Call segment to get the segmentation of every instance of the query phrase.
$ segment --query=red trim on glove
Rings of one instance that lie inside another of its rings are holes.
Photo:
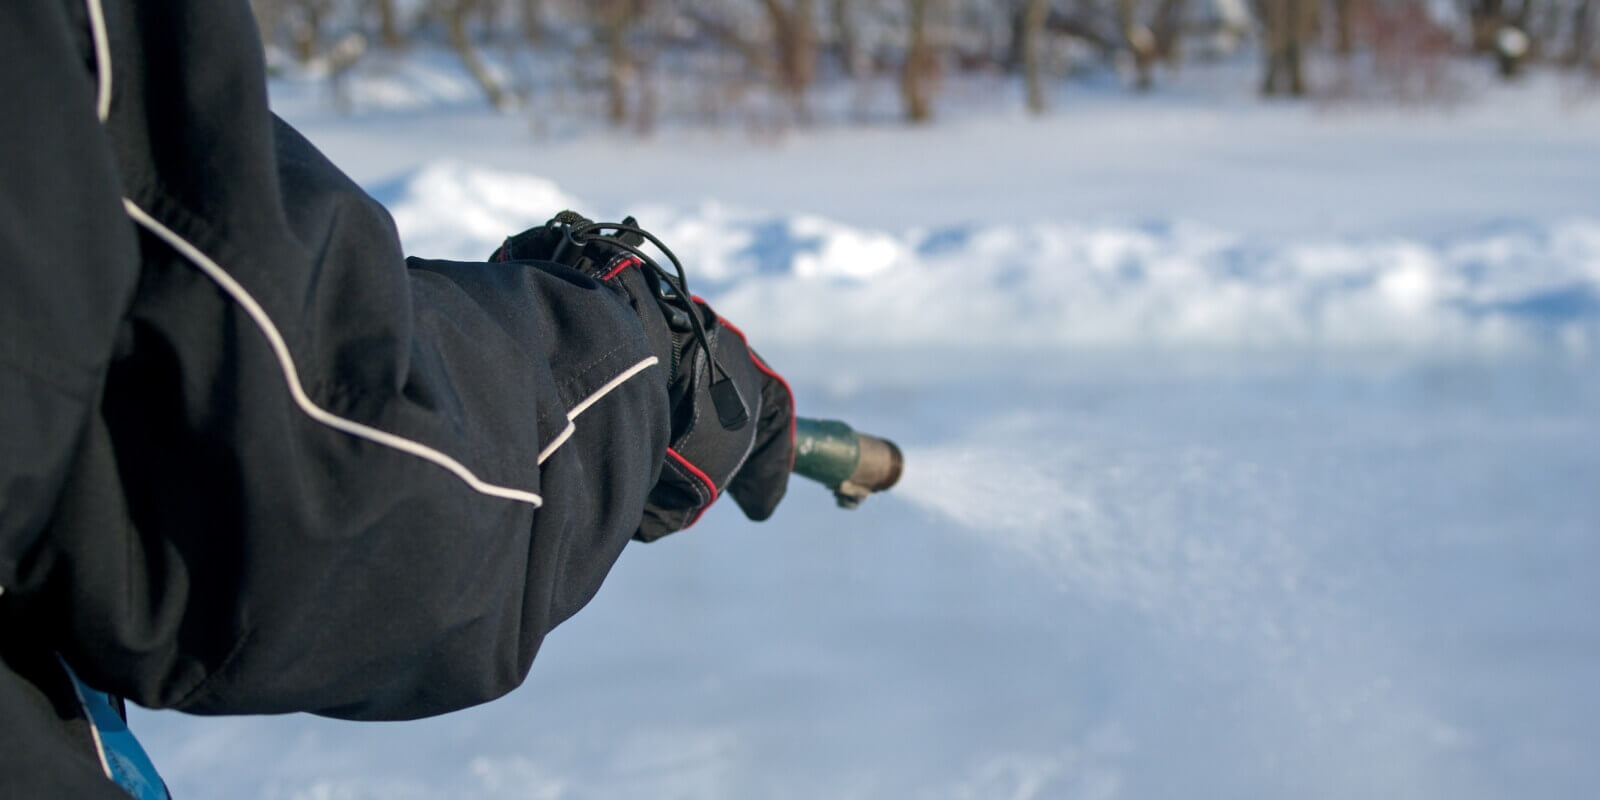
[[[788,395],[791,406],[790,414],[789,435],[791,444],[789,469],[792,471],[796,454],[795,440],[796,436],[796,420],[795,397],[793,390],[783,377],[767,365],[763,360],[756,356],[750,347],[746,335],[737,327],[731,323],[724,317],[717,315],[721,324],[739,337],[744,344],[746,350],[757,369],[780,383]],[[692,301],[709,306],[703,299],[696,295],[691,295]]]
[[[709,489],[711,497],[685,525],[684,529],[693,526],[704,513],[718,498],[720,494],[718,489],[714,482],[700,469],[675,450],[670,447],[666,450],[667,456],[674,460],[682,467]]]
[[[608,271],[605,275],[600,278],[602,282],[607,281],[614,277],[629,267],[642,265],[642,261],[636,256],[629,256]]]

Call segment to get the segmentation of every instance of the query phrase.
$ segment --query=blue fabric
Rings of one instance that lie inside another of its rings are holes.
[[[114,706],[109,696],[84,684],[71,669],[63,665],[75,686],[89,722],[95,728],[102,757],[112,780],[137,800],[171,800],[164,783],[153,764]]]

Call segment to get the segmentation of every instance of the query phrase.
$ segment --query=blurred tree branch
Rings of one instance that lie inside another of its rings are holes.
[[[387,53],[401,53],[421,42],[451,50],[492,107],[507,108],[536,85],[551,88],[545,97],[592,96],[597,114],[615,126],[631,121],[648,128],[662,96],[679,118],[722,119],[732,109],[751,126],[812,120],[822,92],[845,80],[854,83],[853,118],[869,118],[890,85],[905,121],[929,122],[948,75],[1018,81],[1029,113],[1046,111],[1049,80],[1070,80],[1073,76],[1127,70],[1132,90],[1153,90],[1158,64],[1175,70],[1197,51],[1215,59],[1255,26],[1261,60],[1259,88],[1263,96],[1390,97],[1408,103],[1443,90],[1451,59],[1491,57],[1501,75],[1512,77],[1532,68],[1600,70],[1597,0],[1458,0],[1454,16],[1428,0],[1156,0],[337,0],[250,0],[273,70],[328,79],[336,102],[344,106],[374,43]],[[1307,61],[1319,51],[1339,56],[1327,79],[1314,86],[1307,74]]]

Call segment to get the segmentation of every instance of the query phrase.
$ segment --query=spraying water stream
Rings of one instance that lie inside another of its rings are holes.
[[[1241,381],[1223,378],[1117,389],[1110,398],[1084,404],[1080,395],[1105,391],[1061,386],[1038,397],[998,399],[961,411],[973,424],[946,440],[906,447],[906,475],[893,493],[941,530],[973,542],[1056,585],[1064,608],[1087,607],[1123,621],[1128,635],[1146,641],[1145,655],[1179,669],[1237,686],[1222,707],[1212,698],[1170,716],[1165,724],[1199,738],[1218,735],[1216,714],[1228,720],[1230,742],[1271,747],[1275,763],[1320,776],[1320,785],[1295,787],[1302,796],[1348,797],[1385,787],[1414,797],[1492,795],[1472,754],[1505,746],[1502,724],[1538,741],[1532,751],[1559,758],[1572,718],[1551,706],[1517,707],[1459,694],[1458,677],[1503,668],[1459,659],[1503,620],[1534,612],[1565,626],[1577,622],[1549,597],[1516,588],[1515,569],[1556,569],[1555,596],[1583,594],[1583,580],[1553,554],[1594,552],[1595,508],[1577,481],[1596,470],[1595,456],[1571,448],[1600,434],[1593,422],[1570,403],[1586,395],[1581,388],[1561,399],[1516,388],[1524,378],[1508,373],[1425,371],[1397,376]],[[1531,651],[1531,669],[1546,680],[1570,681],[1578,664],[1550,652]],[[1143,747],[1165,736],[1144,727],[1128,734]],[[1521,611],[1492,610],[1494,601],[1516,605]]]

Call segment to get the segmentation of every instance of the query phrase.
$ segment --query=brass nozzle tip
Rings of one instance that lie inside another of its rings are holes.
[[[904,461],[902,452],[893,442],[866,434],[858,434],[860,442],[860,456],[856,469],[849,480],[873,492],[885,491],[897,483],[903,471]]]

